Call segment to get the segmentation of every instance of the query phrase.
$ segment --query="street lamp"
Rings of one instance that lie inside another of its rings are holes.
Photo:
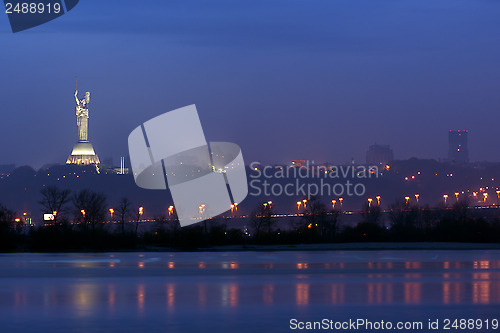
[[[306,206],[307,200],[305,199],[303,200],[302,201],[304,205],[304,208],[306,208]]]
[[[455,192],[454,195],[456,196],[456,200],[458,203],[459,192]]]
[[[173,213],[174,206],[172,205],[168,207],[168,213],[170,217]]]
[[[339,198],[340,205],[341,211],[343,206],[343,201],[344,199],[343,198]]]
[[[416,202],[418,206],[419,198],[419,194],[415,194]]]
[[[296,202],[297,206],[297,210],[299,211],[300,209],[300,205],[303,203],[300,201],[298,201]]]
[[[485,203],[488,197],[488,193],[484,192],[483,194],[484,200]]]
[[[405,198],[406,205],[408,205],[410,198],[411,197],[407,196]]]
[[[332,200],[332,208],[334,211],[335,208],[336,200]]]
[[[369,208],[371,207],[371,204],[373,200],[372,198],[368,198]]]
[[[377,201],[377,205],[380,206],[380,202],[381,196],[379,195],[377,196],[376,197]]]
[[[109,209],[110,215],[110,222],[112,222],[114,211],[114,209],[112,208]]]
[[[446,205],[448,196],[449,195],[445,194],[443,196],[444,200],[444,204]]]

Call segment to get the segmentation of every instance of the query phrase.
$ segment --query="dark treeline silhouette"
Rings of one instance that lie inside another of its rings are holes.
[[[45,225],[36,227],[28,226],[16,221],[14,212],[0,204],[0,251],[99,251],[122,250],[157,250],[168,249],[191,250],[224,245],[371,242],[500,242],[500,217],[486,219],[474,216],[473,211],[466,200],[457,201],[451,208],[419,206],[407,201],[397,201],[384,213],[378,205],[371,202],[363,205],[358,224],[354,226],[342,226],[342,211],[327,208],[319,197],[311,197],[304,206],[304,211],[298,218],[289,220],[275,215],[275,204],[270,201],[259,203],[248,218],[249,228],[230,228],[230,219],[213,219],[181,229],[174,209],[169,216],[156,216],[153,222],[141,223],[142,207],[136,207],[126,196],[118,201],[113,212],[106,211],[107,200],[105,195],[85,189],[74,193],[54,187],[42,188],[40,206],[43,213],[54,214],[54,219]]]

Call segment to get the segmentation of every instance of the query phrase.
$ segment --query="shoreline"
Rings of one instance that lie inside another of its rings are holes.
[[[441,250],[456,251],[479,250],[500,250],[500,243],[469,243],[447,242],[356,242],[354,243],[331,243],[309,244],[290,244],[268,245],[253,244],[243,245],[228,245],[194,248],[175,248],[155,246],[148,246],[140,248],[130,249],[106,249],[102,250],[82,249],[70,249],[58,251],[12,251],[0,252],[0,255],[16,254],[45,253],[59,254],[64,253],[68,254],[73,253],[77,254],[82,253],[127,253],[150,252],[252,252],[267,252],[308,251],[312,252],[317,251],[415,251],[423,250],[424,251]]]
[[[365,243],[338,243],[316,244],[302,244],[280,245],[238,245],[216,246],[197,250],[201,252],[230,252],[253,251],[343,251],[363,251],[386,250],[463,250],[500,250],[500,243],[479,243],[437,242],[369,242]]]

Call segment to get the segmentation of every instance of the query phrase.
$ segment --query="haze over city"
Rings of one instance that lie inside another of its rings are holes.
[[[195,1],[156,2],[147,4],[130,1],[97,1],[82,1],[76,10],[36,29],[12,35],[6,16],[0,19],[3,48],[0,58],[3,79],[0,83],[3,119],[0,129],[0,139],[4,142],[0,164],[32,165],[35,169],[47,163],[64,163],[76,139],[74,113],[74,78],[78,75],[80,92],[91,91],[90,139],[101,158],[118,158],[127,154],[127,135],[140,123],[166,111],[196,103],[207,139],[236,142],[241,146],[247,161],[257,160],[267,163],[288,163],[292,159],[306,159],[321,162],[343,163],[353,159],[363,163],[366,150],[374,143],[391,145],[396,158],[446,158],[448,130],[469,129],[470,160],[499,161],[496,133],[500,119],[498,86],[500,50],[497,38],[500,32],[500,3],[493,1],[272,1],[262,6],[262,1],[213,1],[202,4]]]

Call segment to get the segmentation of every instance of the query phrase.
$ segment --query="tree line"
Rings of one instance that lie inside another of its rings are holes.
[[[466,199],[457,201],[452,208],[420,206],[406,201],[396,201],[384,215],[379,205],[368,203],[363,205],[358,223],[352,226],[344,225],[342,212],[326,206],[320,197],[311,197],[304,209],[303,214],[293,219],[277,218],[274,204],[270,201],[259,203],[249,216],[246,228],[232,228],[228,219],[215,218],[190,226],[181,228],[174,210],[169,217],[163,215],[155,217],[153,222],[139,230],[142,209],[125,197],[119,200],[114,210],[109,211],[106,196],[86,189],[75,193],[49,185],[42,189],[40,204],[42,212],[53,215],[51,223],[37,227],[28,227],[15,221],[15,213],[0,204],[0,251],[70,251],[151,250],[177,249],[182,250],[193,250],[223,245],[369,242],[500,242],[500,215],[488,219],[474,215]],[[105,223],[112,220],[116,223]]]

